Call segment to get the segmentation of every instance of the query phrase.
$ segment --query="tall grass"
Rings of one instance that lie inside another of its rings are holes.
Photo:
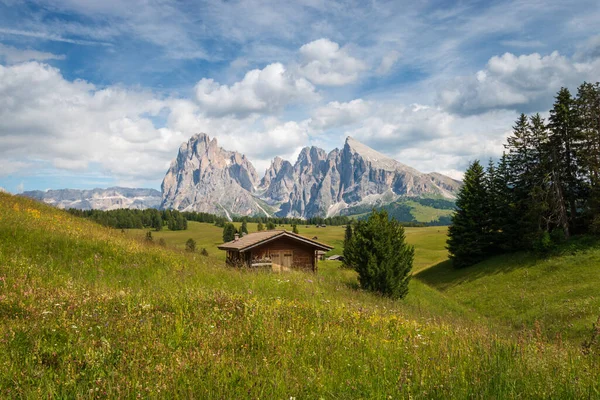
[[[326,262],[318,275],[296,272],[285,274],[256,273],[225,268],[220,258],[204,257],[146,243],[30,201],[0,193],[0,397],[47,398],[377,398],[591,398],[600,396],[597,356],[584,357],[576,347],[551,343],[534,331],[518,340],[503,337],[472,320],[458,303],[419,282],[413,282],[408,300],[396,302],[356,290],[352,273]]]

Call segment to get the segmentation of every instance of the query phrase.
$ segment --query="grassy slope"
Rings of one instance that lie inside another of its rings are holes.
[[[411,213],[414,217],[416,221],[421,222],[430,222],[438,219],[443,216],[450,216],[453,212],[452,210],[438,209],[428,206],[423,205],[413,201],[405,201],[404,203],[412,208]]]
[[[521,253],[496,257],[474,266],[457,271],[447,262],[441,263],[418,274],[417,278],[484,316],[511,327],[515,331],[535,327],[543,332],[547,337],[565,339],[579,344],[590,335],[592,323],[600,316],[600,246],[597,245],[580,249],[567,248],[559,255],[545,259],[541,259]]]
[[[341,270],[333,263],[324,263],[316,276],[297,272],[281,275],[246,272],[224,268],[219,257],[205,258],[147,244],[26,199],[0,195],[0,397],[110,397],[287,398],[291,397],[362,398],[412,397],[426,398],[589,397],[600,396],[597,358],[581,357],[578,351],[566,345],[557,346],[535,336],[522,343],[506,339],[470,321],[460,305],[415,279],[411,284],[411,293],[405,301],[392,301],[354,289],[356,280],[351,271]]]

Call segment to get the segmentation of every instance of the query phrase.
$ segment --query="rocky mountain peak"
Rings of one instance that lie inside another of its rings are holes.
[[[276,156],[258,185],[258,178],[252,164],[240,153],[227,151],[219,147],[216,140],[205,134],[198,134],[182,145],[179,152],[163,182],[163,207],[208,212],[229,215],[267,214],[265,202],[276,215],[302,217],[337,215],[354,206],[368,206],[393,201],[402,196],[441,196],[453,198],[461,183],[440,174],[424,174],[377,151],[351,137],[347,138],[341,150],[335,149],[329,153],[315,146],[302,148],[294,165]]]
[[[212,139],[206,134],[202,133],[193,136],[185,143],[181,145],[178,156],[172,163],[162,183],[163,198],[161,207],[166,208],[222,214],[228,215],[233,214],[245,215],[261,213],[265,213],[256,202],[252,194],[258,183],[258,175],[252,163],[243,155],[234,151],[228,151],[219,147],[216,139]]]

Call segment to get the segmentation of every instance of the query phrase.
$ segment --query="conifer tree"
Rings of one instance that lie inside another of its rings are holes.
[[[262,222],[259,221],[257,225],[257,231],[259,231],[259,232],[264,230],[264,226]]]
[[[585,215],[583,220],[589,224],[592,231],[600,233],[600,83],[593,84],[585,82],[579,87],[575,104],[579,125],[582,143],[581,162],[584,179],[587,184],[587,206],[585,209]]]
[[[358,221],[349,244],[344,250],[345,262],[352,266],[357,272],[360,285],[363,289],[374,291],[393,298],[404,298],[408,292],[408,285],[414,257],[414,248],[405,243],[404,229],[396,219],[389,219],[386,211],[373,211],[367,220]]]
[[[490,239],[490,230],[488,218],[489,206],[485,183],[485,171],[477,159],[469,167],[465,173],[463,183],[457,197],[456,205],[457,209],[453,215],[448,235],[447,245],[453,265],[457,268],[467,267],[483,260],[489,247]]]
[[[243,220],[241,225],[240,232],[246,234],[248,234],[248,231],[247,224],[246,220]]]
[[[563,203],[568,207],[567,225],[562,223],[565,235],[569,237],[569,227],[574,225],[577,215],[577,199],[580,194],[581,186],[579,179],[578,153],[580,141],[577,116],[574,106],[574,101],[568,89],[562,87],[558,93],[553,107],[550,111],[549,126],[550,130],[549,139],[550,152],[553,168],[552,172],[554,200],[558,213]],[[558,219],[563,220],[564,216],[560,215]]]
[[[226,223],[223,229],[223,241],[225,242],[229,242],[235,239],[235,235],[237,232],[235,226],[231,223]]]

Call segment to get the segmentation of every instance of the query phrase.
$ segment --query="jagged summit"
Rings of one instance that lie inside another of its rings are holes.
[[[252,194],[258,183],[258,176],[252,163],[243,155],[237,152],[227,151],[218,146],[216,138],[211,139],[206,133],[193,135],[186,143],[181,144],[177,157],[172,163],[162,183],[162,200],[161,207],[189,211],[207,212],[228,215],[232,214],[245,215],[263,213],[269,215],[257,203]]]
[[[439,196],[454,198],[461,183],[441,174],[424,174],[377,151],[351,137],[347,138],[342,150],[335,149],[328,153],[322,149],[314,146],[303,148],[294,164],[276,156],[260,181],[250,161],[240,153],[227,151],[218,146],[217,141],[202,133],[193,136],[180,147],[178,156],[172,163],[163,182],[163,198],[162,207],[218,213],[228,215],[275,214],[279,216],[307,217],[337,215],[354,206],[381,204],[393,201],[402,196]]]

